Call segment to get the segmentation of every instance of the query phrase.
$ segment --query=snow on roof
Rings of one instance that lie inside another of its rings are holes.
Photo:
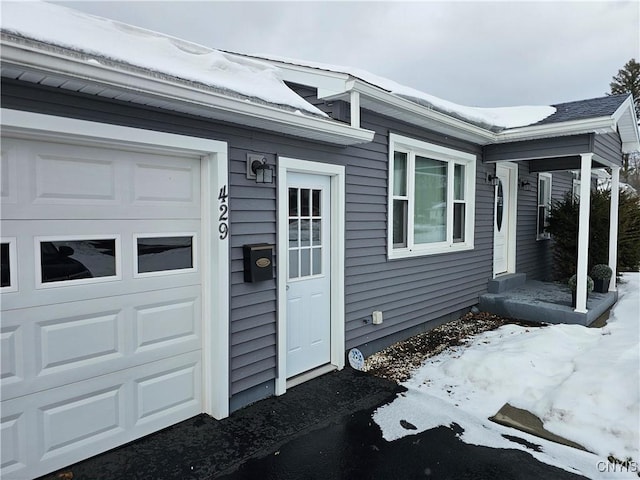
[[[538,122],[555,113],[556,109],[551,106],[520,106],[488,108],[463,106],[434,96],[413,88],[405,86],[393,81],[361,69],[300,60],[259,53],[256,57],[333,72],[347,74],[387,91],[392,94],[401,97],[418,104],[464,119],[473,123],[504,128],[512,128],[530,125]]]
[[[223,52],[159,33],[44,2],[2,2],[2,30],[19,36],[64,48],[95,57],[92,61],[103,59],[125,63],[181,79],[200,83],[210,87],[231,91],[247,97],[256,98],[272,104],[286,106],[326,117],[326,114],[307,102],[286,86],[279,76],[279,69],[269,63]]]

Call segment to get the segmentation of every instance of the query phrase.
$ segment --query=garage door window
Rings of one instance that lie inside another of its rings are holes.
[[[36,239],[37,245],[37,258],[40,266],[39,273],[41,286],[58,284],[77,283],[92,283],[119,278],[118,258],[119,252],[119,237],[66,238],[41,237]]]
[[[189,234],[155,235],[137,235],[135,238],[135,249],[137,253],[137,258],[135,276],[141,276],[149,274],[178,273],[192,271],[196,271],[195,254],[195,234],[191,233]]]
[[[16,261],[15,238],[3,238],[0,242],[1,275],[0,289],[4,292],[15,291],[17,290],[17,275],[15,261]]]

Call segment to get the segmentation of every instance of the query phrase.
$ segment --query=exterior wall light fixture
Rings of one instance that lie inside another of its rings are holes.
[[[520,179],[519,181],[519,185],[520,189],[527,191],[531,191],[532,190],[532,186],[531,184],[528,180],[524,180]]]
[[[273,184],[274,170],[272,166],[267,164],[266,156],[255,154],[247,154],[247,179],[254,179],[257,184]]]
[[[499,177],[496,175],[488,173],[486,177],[486,182],[494,186],[497,186],[499,182]]]

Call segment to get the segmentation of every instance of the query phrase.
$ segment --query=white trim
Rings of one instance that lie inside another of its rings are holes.
[[[496,134],[494,142],[495,144],[510,142],[516,140],[521,140],[570,135],[576,134],[591,133],[595,131],[599,133],[606,133],[615,132],[615,121],[609,116],[570,121],[559,123],[553,123],[530,126],[526,126],[508,129]]]
[[[475,200],[476,160],[475,155],[449,148],[396,134],[390,132],[389,137],[388,170],[389,174],[387,201],[388,217],[387,224],[387,258],[395,259],[470,250],[474,250]],[[413,218],[415,178],[415,159],[416,154],[447,163],[447,207],[446,234],[446,240],[442,242],[417,245],[413,243]],[[408,199],[407,230],[407,247],[393,248],[393,217],[394,153],[398,151],[407,153],[407,191],[405,195]],[[465,208],[465,242],[453,242],[453,188],[454,168],[455,164],[465,166],[464,196]]]
[[[609,259],[608,257],[609,266],[612,271],[612,276],[609,285],[609,291],[616,291],[617,289],[616,281],[617,267],[617,254],[618,232],[619,202],[619,181],[620,167],[612,167],[610,198],[610,214],[609,249]]]
[[[587,293],[587,277],[588,259],[589,237],[590,197],[590,181],[582,181],[580,187],[579,219],[578,230],[578,247],[577,270],[576,275],[577,279],[576,298],[576,305],[575,312],[580,313],[586,313]],[[591,170],[593,154],[581,154],[581,179],[589,179],[591,174]]]
[[[82,235],[71,235],[37,236],[33,237],[34,241],[34,247],[35,289],[43,289],[65,287],[75,285],[95,284],[122,280],[122,261],[121,238],[119,234],[106,233],[104,234]],[[115,253],[114,258],[115,273],[114,275],[59,281],[43,282],[42,275],[41,243],[46,242],[67,242],[84,241],[87,240],[113,240]]]
[[[287,276],[284,267],[287,256],[287,217],[288,213],[287,196],[287,172],[296,172],[329,176],[331,184],[331,320],[331,349],[330,362],[336,369],[343,369],[345,361],[345,301],[344,282],[345,246],[344,242],[345,232],[345,166],[280,157],[278,161],[278,225],[277,256],[279,265],[277,278],[278,294],[277,337],[277,371],[275,383],[275,395],[283,395],[287,389],[286,361],[287,353],[287,303],[286,294]]]
[[[15,292],[19,291],[18,278],[18,272],[17,241],[17,237],[0,237],[0,243],[9,243],[9,285],[4,287],[0,287],[0,292],[4,293]]]
[[[548,181],[547,198],[543,199],[545,200],[545,204],[547,215],[551,207],[552,189],[552,173],[542,172],[538,174],[538,181],[536,209],[536,240],[549,240],[551,237],[549,233],[540,234],[539,215],[539,209],[542,204],[540,202],[540,186],[544,181]],[[547,217],[545,215],[545,220]]]
[[[509,202],[508,215],[508,222],[509,222],[507,234],[508,235],[507,242],[507,266],[506,272],[495,272],[495,263],[492,262],[493,279],[498,275],[516,272],[516,254],[517,232],[517,214],[518,200],[517,196],[518,188],[518,164],[514,162],[500,162],[496,164],[496,170],[499,166],[510,170],[509,183],[510,197],[505,201]],[[497,185],[494,190],[493,228],[495,233],[495,211],[497,192]],[[495,251],[495,237],[492,237],[493,245]]]
[[[196,232],[155,232],[153,233],[133,233],[133,246],[132,250],[133,258],[132,262],[133,266],[133,278],[142,278],[190,273],[198,272],[198,240]],[[138,270],[138,239],[155,238],[164,238],[167,237],[191,237],[191,255],[192,267],[174,269],[160,270],[140,273]]]
[[[184,155],[195,154],[202,158],[201,177],[202,228],[201,232],[202,254],[201,262],[202,266],[203,384],[202,410],[218,419],[227,417],[229,412],[229,238],[220,239],[214,226],[218,219],[218,210],[212,206],[219,189],[228,184],[228,166],[227,143],[219,141],[67,118],[6,109],[1,109],[3,134],[30,139],[60,140],[60,136],[88,144],[112,147],[116,144],[121,147],[156,152],[173,151]]]
[[[180,135],[95,122],[2,108],[0,112],[2,123],[2,131],[4,135],[33,139],[33,135],[37,135],[39,140],[59,140],[61,134],[94,145],[113,147],[114,142],[123,143],[129,148],[142,148],[146,151],[166,152],[170,150],[204,155],[213,152],[226,151],[226,143],[218,141]]]
[[[229,310],[230,306],[229,293],[230,274],[229,233],[223,238],[215,224],[219,222],[218,197],[221,189],[228,189],[228,156],[225,143],[224,148],[201,158],[201,188],[202,234],[201,251],[203,314],[203,319],[208,319],[203,325],[203,401],[204,411],[218,420],[229,416]]]

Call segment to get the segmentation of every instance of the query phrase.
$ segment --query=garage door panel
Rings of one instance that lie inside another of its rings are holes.
[[[199,198],[199,164],[182,162],[178,165],[174,162],[167,162],[163,165],[156,162],[152,164],[139,162],[135,164],[133,196],[132,201],[133,205],[158,206],[165,206],[169,204],[185,204],[189,206],[197,206],[193,203]]]
[[[61,370],[74,369],[97,362],[105,362],[124,355],[124,336],[119,332],[123,327],[122,309],[114,311],[98,312],[85,316],[79,316],[36,323],[36,342],[38,346],[37,367],[38,375],[49,375]]]
[[[21,368],[22,360],[21,329],[17,326],[3,327],[0,331],[0,339],[1,371],[0,382],[4,385],[19,382],[23,374]]]
[[[197,373],[199,368],[199,364],[182,365],[174,370],[160,372],[135,381],[135,393],[137,406],[136,413],[136,426],[152,422],[158,418],[165,415],[170,411],[178,411],[186,407],[199,405],[199,392],[200,384]]]
[[[3,478],[29,478],[40,475],[148,434],[166,426],[186,419],[201,413],[201,364],[199,351],[185,354],[77,383],[49,390],[46,395],[34,394],[3,402],[2,417],[2,452]],[[12,447],[5,449],[5,441],[11,441]],[[24,438],[32,439],[27,445]]]
[[[85,158],[79,155],[62,155],[42,154],[36,156],[34,164],[34,191],[32,195],[34,204],[52,204],[56,203],[73,204],[113,205],[119,200],[116,196],[116,166],[113,160],[93,158]]]
[[[3,416],[0,425],[0,440],[2,445],[1,454],[1,466],[3,474],[7,476],[16,471],[22,470],[27,466],[26,424],[26,414],[21,411],[7,414],[3,405]]]
[[[181,301],[165,302],[135,308],[135,342],[136,354],[149,350],[164,348],[173,343],[180,343],[186,341],[198,341],[199,333],[198,324],[199,296]]]
[[[25,395],[129,368],[163,358],[201,349],[201,299],[199,285],[145,293],[142,297],[136,294],[60,304],[55,309],[48,306],[12,310],[3,313],[3,339],[8,347],[6,354],[9,360],[6,374],[0,381],[3,400]],[[26,357],[19,352],[33,352]]]
[[[113,436],[124,431],[125,427],[124,416],[124,387],[120,384],[62,399],[58,402],[37,407],[37,426],[41,431],[41,459],[58,456],[61,450],[70,450],[74,448],[74,444],[105,436]]]
[[[10,142],[8,143],[3,141],[1,146],[0,163],[0,199],[4,210],[4,205],[18,204],[18,160],[19,156],[17,150],[18,146]]]

